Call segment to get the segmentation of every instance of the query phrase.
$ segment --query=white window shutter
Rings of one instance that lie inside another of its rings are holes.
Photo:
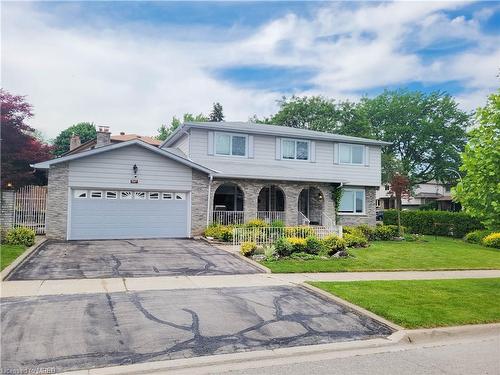
[[[316,145],[315,141],[311,141],[310,144],[310,162],[316,162]]]
[[[339,164],[339,145],[338,143],[334,143],[333,146],[333,163],[335,164]]]
[[[369,146],[365,146],[364,153],[364,158],[365,166],[369,166],[370,156],[370,148]]]
[[[208,134],[208,154],[210,155],[214,155],[214,133],[213,131],[209,131]]]
[[[254,158],[254,137],[253,135],[249,135],[248,138],[248,157],[250,158]]]
[[[281,160],[281,139],[280,137],[276,137],[275,155],[276,159],[277,160]]]

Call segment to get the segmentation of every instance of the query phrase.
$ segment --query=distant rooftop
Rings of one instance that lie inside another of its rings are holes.
[[[175,131],[161,146],[165,145],[169,146],[182,134],[182,130],[193,128],[201,128],[213,130],[220,130],[236,132],[249,132],[255,134],[274,135],[279,136],[331,141],[342,141],[346,142],[368,144],[384,146],[389,144],[389,143],[372,139],[348,136],[291,127],[275,125],[251,123],[252,122],[186,122]]]

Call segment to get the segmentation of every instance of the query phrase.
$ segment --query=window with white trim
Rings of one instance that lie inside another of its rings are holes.
[[[117,199],[118,197],[118,193],[115,191],[106,191],[106,196],[105,194],[106,199]]]
[[[162,199],[165,200],[172,200],[173,198],[173,193],[169,193],[166,192],[162,193]]]
[[[246,135],[226,133],[216,132],[215,135],[215,154],[225,156],[234,156],[247,157],[247,137]]]
[[[141,200],[146,199],[146,192],[134,192],[134,198],[137,199]]]
[[[121,191],[120,194],[120,198],[123,199],[133,199],[133,195],[131,191]]]
[[[281,144],[281,155],[282,159],[289,160],[309,160],[309,151],[310,145],[309,141],[305,140],[287,139],[282,139]]]
[[[186,193],[176,193],[175,195],[175,199],[178,200],[185,200],[186,198]]]
[[[86,190],[74,190],[74,197],[77,198],[82,199],[87,198],[88,194],[88,191]]]
[[[340,213],[344,213],[361,214],[365,212],[365,191],[362,189],[344,189],[340,203],[339,210]]]
[[[161,197],[160,196],[159,192],[150,192],[148,195],[150,200],[157,200]]]
[[[338,148],[339,150],[339,160],[340,164],[351,164],[360,165],[364,164],[365,155],[365,147],[362,145],[352,144],[340,143]]]
[[[101,199],[103,196],[103,192],[101,191],[91,191],[90,196],[91,199]]]

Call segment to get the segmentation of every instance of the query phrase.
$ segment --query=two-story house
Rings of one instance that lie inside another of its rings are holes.
[[[402,210],[415,210],[424,206],[431,207],[434,209],[448,211],[460,211],[460,204],[453,202],[451,195],[451,186],[439,182],[432,179],[431,181],[417,185],[413,189],[411,196],[402,198]],[[395,199],[390,193],[390,188],[388,184],[383,185],[377,190],[376,199],[377,210],[394,209],[395,207]]]
[[[269,222],[280,220],[290,226],[307,224],[329,226],[334,224],[335,209],[331,194],[332,186],[343,186],[343,194],[339,209],[341,224],[375,223],[376,192],[381,182],[381,148],[386,142],[287,127],[238,122],[185,123],[157,148],[138,139],[114,144],[101,142],[93,149],[36,164],[35,168],[48,169],[48,189],[47,236],[52,238],[73,239],[188,237],[201,233],[211,222],[230,223],[242,223],[253,218],[261,218]],[[106,134],[97,134],[105,140]]]

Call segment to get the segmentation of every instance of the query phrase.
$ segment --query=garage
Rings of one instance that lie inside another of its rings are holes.
[[[189,192],[161,191],[129,190],[110,190],[87,188],[89,189],[71,189],[71,201],[69,213],[69,239],[75,240],[94,239],[157,238],[175,238],[188,237],[189,233]]]
[[[160,149],[139,140],[133,140],[115,144],[107,145],[39,163],[31,167],[48,171],[48,188],[46,222],[47,238],[65,240],[135,239],[160,238],[182,238],[191,237],[206,225],[206,220],[199,208],[205,209],[206,187],[210,177],[215,171],[204,167],[190,160],[181,152],[175,149]],[[198,209],[192,213],[192,200],[198,203]]]

